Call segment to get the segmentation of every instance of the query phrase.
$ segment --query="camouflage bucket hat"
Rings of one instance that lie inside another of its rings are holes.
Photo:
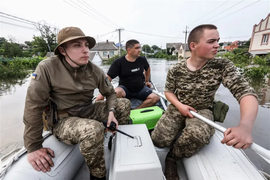
[[[86,38],[89,44],[89,49],[90,49],[95,46],[96,42],[94,38],[89,36],[85,36],[85,35],[80,28],[74,27],[67,27],[60,30],[60,32],[58,34],[57,41],[58,45],[55,49],[54,51],[55,55],[59,55],[60,53],[58,49],[58,47],[65,43],[66,42],[76,39],[81,38]]]

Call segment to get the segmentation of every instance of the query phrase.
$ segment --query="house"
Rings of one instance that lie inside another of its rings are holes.
[[[182,44],[179,49],[178,54],[178,59],[181,59],[186,58],[191,56],[191,52],[188,45],[186,44]]]
[[[220,46],[220,49],[225,49],[225,47],[230,45],[232,42],[222,42],[219,44],[222,44],[222,46]]]
[[[233,42],[229,45],[228,45],[223,48],[229,51],[233,51],[233,50],[238,48],[239,41],[235,41]]]
[[[171,53],[173,55],[177,55],[178,52],[180,47],[183,43],[166,43],[166,49],[170,51],[168,52]]]
[[[255,24],[253,27],[252,35],[249,50],[249,52],[254,55],[259,55],[266,54],[270,53],[270,16],[270,12],[266,18],[261,20],[259,24]]]
[[[118,48],[116,46],[114,42],[111,42],[107,40],[106,42],[100,42],[96,43],[96,45],[89,51],[94,52],[98,52],[102,60],[107,60],[112,57],[119,54]]]

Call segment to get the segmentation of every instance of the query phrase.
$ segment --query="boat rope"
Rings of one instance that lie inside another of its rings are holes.
[[[0,173],[0,178],[2,178],[14,162],[16,162],[23,154],[27,152],[26,148],[24,147],[22,147],[20,151],[13,156],[12,159],[8,160],[10,161],[1,168],[3,168],[1,172]]]

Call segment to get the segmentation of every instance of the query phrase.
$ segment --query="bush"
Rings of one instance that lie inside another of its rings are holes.
[[[39,62],[45,58],[38,57],[36,58],[20,58],[16,57],[18,58],[1,58],[0,61],[0,79],[13,78],[20,78],[24,77],[28,74],[29,74],[28,70],[32,70],[35,69]]]

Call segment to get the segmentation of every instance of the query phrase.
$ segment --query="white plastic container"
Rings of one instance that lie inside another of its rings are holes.
[[[164,178],[160,161],[158,157],[151,139],[149,133],[145,124],[136,124],[132,125],[120,125],[118,129],[130,135],[136,137],[133,139],[118,132],[116,133],[116,137],[113,142],[112,150],[111,155],[111,160],[109,176],[109,180],[163,180]]]

